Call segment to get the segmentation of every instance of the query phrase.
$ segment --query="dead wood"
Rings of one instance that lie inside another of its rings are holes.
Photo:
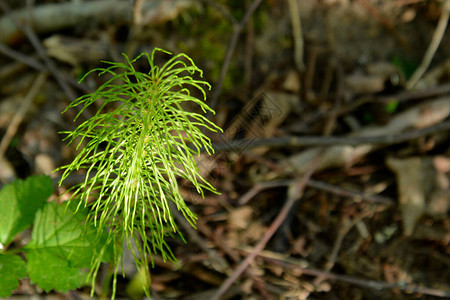
[[[24,34],[13,20],[23,23],[28,23],[34,30],[38,34],[58,31],[67,28],[78,26],[83,23],[87,25],[95,23],[131,23],[133,6],[127,1],[98,0],[94,1],[81,2],[75,1],[52,4],[45,4],[37,6],[31,9],[24,9],[12,12],[1,17],[0,20],[0,42],[8,44],[13,44],[24,38]],[[193,2],[189,0],[179,0],[168,3],[165,1],[149,1],[145,2],[142,8],[143,13],[146,17],[147,25],[158,24],[172,18],[181,10],[191,6]]]

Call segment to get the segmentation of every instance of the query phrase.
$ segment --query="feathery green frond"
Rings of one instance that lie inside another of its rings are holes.
[[[75,142],[79,153],[72,163],[62,167],[64,171],[60,184],[72,173],[85,168],[86,174],[84,182],[72,188],[71,201],[78,201],[78,208],[82,205],[90,207],[89,221],[100,228],[106,226],[109,230],[109,242],[115,246],[115,261],[117,268],[121,263],[123,238],[135,257],[136,265],[145,267],[152,262],[152,253],[159,253],[166,259],[175,259],[165,240],[165,236],[179,232],[169,208],[169,203],[173,202],[191,224],[195,224],[196,216],[187,206],[180,193],[178,183],[181,178],[192,183],[196,190],[203,195],[204,190],[217,191],[200,174],[194,158],[203,148],[211,155],[213,151],[210,140],[201,129],[216,131],[222,130],[201,114],[183,109],[183,105],[188,102],[195,104],[205,113],[209,111],[214,113],[204,101],[206,97],[205,88],[211,88],[207,82],[193,78],[194,75],[201,76],[202,72],[186,54],[173,55],[161,68],[154,63],[155,53],[171,54],[161,49],[155,49],[151,54],[143,53],[133,60],[125,56],[126,63],[105,62],[109,67],[91,70],[82,79],[94,72],[108,79],[95,92],[81,97],[68,106],[64,112],[73,107],[82,106],[75,119],[79,118],[82,112],[94,104],[98,105],[98,109],[94,116],[82,123],[72,132],[67,132],[66,140],[70,144]],[[133,64],[146,57],[150,68],[148,73],[137,72]],[[94,263],[92,274],[94,279],[100,263],[97,259]],[[194,92],[201,94],[201,100],[194,96]],[[132,240],[136,241],[137,248],[132,247]]]

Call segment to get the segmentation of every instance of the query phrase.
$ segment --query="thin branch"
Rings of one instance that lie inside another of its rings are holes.
[[[331,193],[341,196],[355,198],[370,202],[375,203],[390,205],[394,204],[393,200],[389,198],[377,195],[368,195],[363,192],[347,189],[332,185],[328,183],[311,179],[307,182],[307,186],[325,191]]]
[[[293,36],[294,40],[294,60],[298,71],[301,73],[303,72],[305,68],[303,60],[304,52],[304,44],[303,37],[302,28],[299,10],[298,1],[296,0],[288,0],[289,7],[289,11],[291,20]]]
[[[377,102],[386,103],[393,101],[403,102],[415,100],[418,100],[435,97],[450,93],[450,85],[448,82],[447,84],[437,85],[439,86],[431,87],[426,90],[408,90],[392,95],[382,96],[378,97],[373,101]],[[370,100],[365,102],[366,103],[370,101]]]
[[[321,181],[309,179],[306,185],[313,188],[321,190],[341,196],[360,199],[369,202],[390,205],[394,204],[394,201],[392,199],[377,195],[368,195],[362,192],[346,189]],[[244,205],[248,203],[253,197],[264,190],[272,188],[290,186],[288,185],[292,184],[292,179],[285,180],[280,180],[265,182],[258,183],[255,185],[241,197],[238,201],[239,205]]]
[[[42,72],[46,71],[46,67],[43,65],[38,61],[31,57],[30,57],[12,49],[4,44],[0,42],[0,52],[7,56],[8,56],[18,61],[35,69]]]
[[[255,0],[250,6],[247,11],[241,22],[237,24],[233,23],[234,27],[232,37],[231,37],[227,48],[226,55],[224,61],[222,65],[221,71],[214,90],[211,100],[210,107],[215,110],[218,104],[218,99],[220,94],[222,90],[224,80],[228,71],[229,66],[241,33],[245,25],[251,16],[263,0]]]
[[[243,28],[253,14],[254,12],[260,4],[261,4],[262,0],[255,0],[250,6],[247,11],[240,23],[241,28]]]
[[[252,80],[253,65],[254,47],[255,34],[254,25],[252,21],[251,20],[246,24],[247,30],[246,39],[245,43],[244,62],[244,86],[246,91],[251,91],[250,87]]]
[[[279,148],[290,147],[323,146],[350,145],[352,146],[368,144],[387,145],[397,144],[415,139],[428,135],[450,130],[450,120],[449,120],[424,128],[397,134],[390,135],[355,137],[335,137],[313,136],[303,137],[295,136],[279,137],[263,139],[241,140],[227,142],[225,143],[213,144],[214,151],[229,151],[240,152],[251,149],[260,147]]]
[[[450,0],[446,0],[442,6],[441,15],[437,26],[435,30],[431,41],[424,56],[420,66],[416,70],[406,84],[406,89],[412,89],[417,83],[423,75],[429,66],[441,42],[445,32],[449,20],[450,12]]]

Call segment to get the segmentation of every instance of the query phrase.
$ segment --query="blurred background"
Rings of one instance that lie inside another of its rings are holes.
[[[0,185],[36,174],[48,174],[57,182],[59,174],[51,171],[75,158],[76,150],[65,145],[59,132],[75,129],[73,121],[76,111],[60,114],[70,102],[100,86],[103,79],[92,75],[79,85],[78,80],[89,70],[103,65],[100,61],[123,61],[122,52],[133,58],[158,46],[173,53],[187,53],[204,72],[204,79],[212,85],[206,101],[217,113],[208,117],[225,130],[223,134],[210,134],[217,154],[200,156],[198,162],[201,172],[222,194],[201,198],[180,182],[180,188],[191,209],[198,215],[197,230],[190,228],[177,216],[187,243],[175,238],[167,240],[179,261],[175,266],[156,257],[151,276],[152,299],[328,299],[433,299],[450,296],[449,142],[450,118],[450,38],[447,27],[450,9],[450,0],[246,0],[242,1],[208,0],[65,0],[0,0]],[[127,278],[119,278],[117,298],[143,299],[143,291],[132,283],[139,275],[131,258],[125,260],[123,268]],[[35,295],[61,299],[89,298],[89,286],[65,293],[54,291],[48,295],[24,278],[14,297]],[[80,173],[55,190],[55,196],[84,178]],[[96,114],[87,110],[84,118]]]

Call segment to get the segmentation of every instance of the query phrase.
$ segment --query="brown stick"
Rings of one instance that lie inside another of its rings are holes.
[[[428,47],[421,63],[419,67],[415,71],[411,77],[406,83],[406,89],[412,89],[416,85],[428,68],[442,40],[444,36],[450,16],[450,0],[445,0],[443,4],[441,11],[441,15],[437,26],[435,30],[431,41]]]
[[[8,56],[18,61],[35,69],[39,71],[43,72],[47,69],[41,63],[33,58],[23,54],[13,49],[0,42],[0,52],[7,56]]]
[[[301,137],[295,136],[279,137],[264,139],[255,139],[250,141],[246,140],[232,141],[227,143],[213,144],[214,151],[230,151],[239,152],[255,148],[262,147],[278,148],[291,147],[320,146],[351,145],[353,146],[367,144],[390,145],[396,144],[419,138],[427,135],[450,130],[450,121],[445,121],[435,125],[420,129],[410,131],[393,135],[370,136],[352,137],[331,137],[317,136]]]
[[[306,185],[313,188],[321,190],[341,196],[348,197],[358,198],[369,202],[390,205],[394,204],[394,201],[392,199],[377,195],[367,195],[362,192],[346,189],[336,186],[329,184],[325,182],[309,179]],[[241,197],[238,201],[239,205],[244,205],[248,203],[255,195],[266,189],[288,186],[292,183],[292,180],[278,180],[276,181],[262,182],[255,185]]]
[[[377,195],[368,195],[362,192],[353,190],[346,189],[336,186],[320,181],[310,179],[307,184],[307,186],[329,192],[338,195],[346,197],[360,198],[362,200],[370,202],[375,203],[390,205],[394,204],[393,200],[389,198]]]

